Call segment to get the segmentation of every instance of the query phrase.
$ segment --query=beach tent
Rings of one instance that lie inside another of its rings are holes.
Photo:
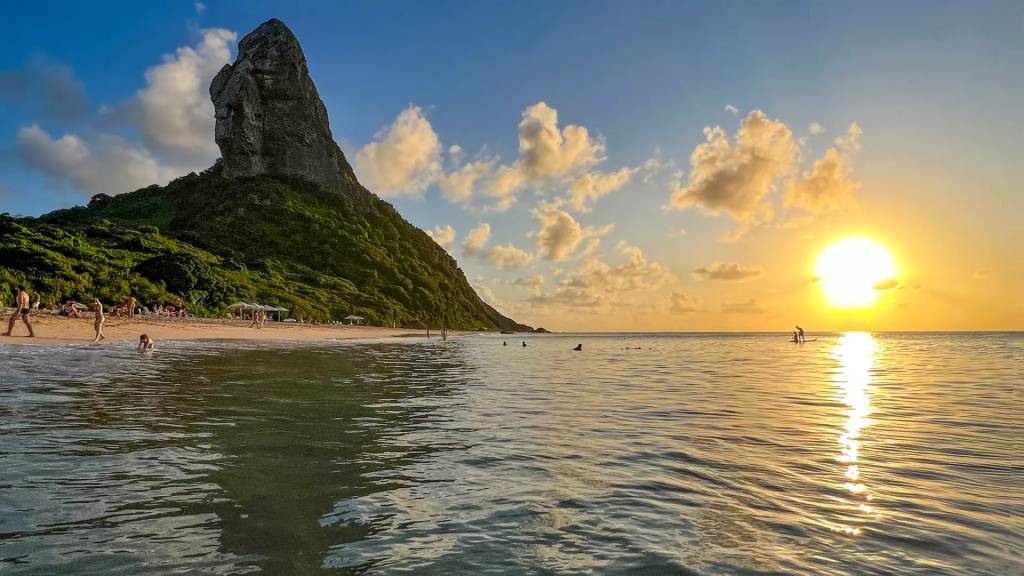
[[[289,309],[281,307],[274,308],[274,309],[278,314],[278,320],[279,322],[282,318],[281,314],[289,311]]]
[[[355,324],[359,324],[366,319],[364,317],[352,314],[345,317],[344,320],[348,321],[350,325]]]
[[[239,317],[244,319],[244,314],[240,311],[253,309],[255,305],[240,301],[235,303],[228,306],[228,308],[233,309],[239,310]]]

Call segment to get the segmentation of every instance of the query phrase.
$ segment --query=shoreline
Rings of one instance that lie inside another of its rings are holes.
[[[148,334],[159,345],[160,341],[227,340],[297,342],[328,342],[334,340],[376,340],[401,337],[406,338],[415,337],[426,338],[426,330],[364,326],[334,325],[318,325],[294,323],[268,322],[260,329],[249,327],[251,320],[198,318],[182,318],[158,316],[107,317],[102,328],[106,338],[97,344],[108,342],[137,342],[141,334]],[[7,309],[0,313],[0,344],[21,345],[51,345],[90,344],[95,336],[94,320],[91,314],[79,319],[34,312],[30,317],[36,337],[29,337],[25,324],[19,318],[15,323],[12,336],[4,336],[12,309]],[[449,336],[459,333],[450,331]]]

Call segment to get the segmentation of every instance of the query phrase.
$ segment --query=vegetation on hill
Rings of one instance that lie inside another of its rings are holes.
[[[121,302],[131,294],[147,305],[173,304],[180,296],[195,312],[220,315],[233,301],[254,301],[289,308],[293,316],[321,320],[337,320],[354,313],[375,324],[407,326],[446,325],[450,328],[527,330],[483,303],[467,282],[455,260],[422,231],[405,221],[392,206],[359,187],[342,193],[296,178],[265,176],[231,179],[221,177],[219,164],[201,174],[189,174],[163,187],[155,186],[113,197],[98,194],[87,206],[57,211],[35,219],[0,215],[0,289],[9,294],[22,283],[41,293],[44,303],[97,296],[108,302]]]

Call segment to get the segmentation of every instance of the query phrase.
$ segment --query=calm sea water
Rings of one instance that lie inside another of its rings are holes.
[[[779,335],[527,336],[528,347],[492,335],[441,341],[301,346],[166,342],[153,355],[139,355],[127,344],[65,348],[0,347],[0,573],[5,574],[783,574],[1024,575],[1024,335],[882,334],[828,335],[798,347]]]

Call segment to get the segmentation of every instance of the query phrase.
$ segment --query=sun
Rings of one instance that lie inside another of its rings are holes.
[[[877,298],[881,289],[894,283],[897,271],[895,263],[889,251],[882,245],[868,238],[859,237],[845,239],[834,243],[824,250],[818,259],[815,271],[818,282],[823,288],[827,301],[831,306],[839,308],[863,308],[871,306]]]

